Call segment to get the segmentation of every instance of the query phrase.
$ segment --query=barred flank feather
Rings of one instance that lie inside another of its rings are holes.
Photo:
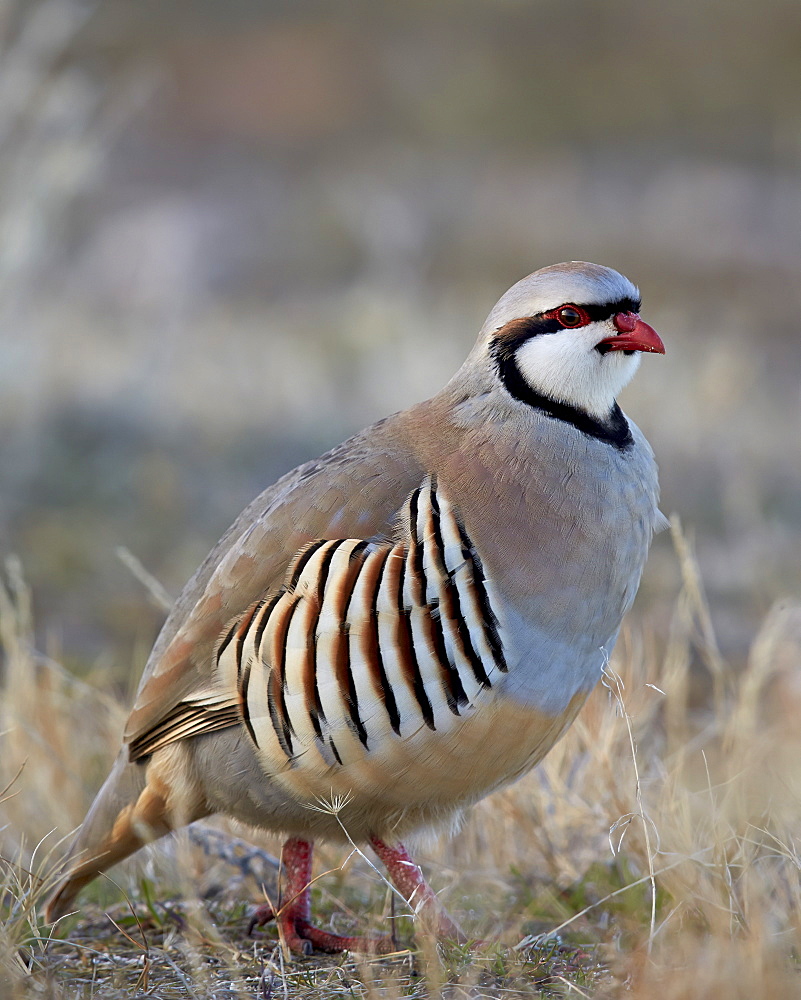
[[[450,716],[460,716],[506,667],[498,627],[483,566],[453,508],[430,477],[408,499],[400,521],[408,526],[408,536],[396,544],[352,539],[317,540],[300,551],[287,571],[286,584],[279,592],[258,602],[226,631],[216,653],[220,694],[183,703],[170,717],[130,746],[133,760],[178,739],[243,721],[251,741],[279,768],[303,766],[304,753],[313,747],[328,767],[340,767],[355,754],[368,754],[387,741],[406,738],[423,726],[434,732]]]
[[[404,737],[424,724],[433,731],[447,713],[458,714],[498,671],[506,668],[482,565],[447,500],[428,479],[409,499],[404,512],[410,536],[401,543],[370,543],[352,539],[314,542],[299,554],[289,572],[286,588],[269,606],[267,621],[252,615],[248,629],[260,631],[259,641],[239,643],[233,647],[238,677],[247,669],[250,679],[241,705],[258,747],[269,748],[291,766],[299,760],[293,734],[305,750],[313,743],[331,767],[341,763],[330,742],[348,730],[368,753],[382,740]],[[271,711],[263,713],[264,688]],[[242,657],[248,649],[255,654],[244,664]]]

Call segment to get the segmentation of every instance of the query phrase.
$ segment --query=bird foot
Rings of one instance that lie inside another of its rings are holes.
[[[275,920],[282,941],[293,954],[310,955],[314,949],[331,953],[350,951],[371,954],[389,954],[397,949],[393,937],[344,936],[321,930],[311,923],[310,887],[312,879],[312,842],[290,837],[283,846],[281,858],[282,873],[285,881],[277,907],[264,903],[254,910],[248,926],[248,935],[257,927]],[[434,892],[426,882],[420,869],[401,844],[388,845],[377,837],[371,837],[371,844],[385,866],[395,887],[419,919],[421,928],[437,937],[465,943],[469,940],[440,904]]]
[[[315,949],[326,953],[357,952],[368,954],[389,954],[397,948],[389,937],[348,936],[340,935],[322,930],[291,910],[276,913],[271,906],[265,904],[256,908],[251,917],[248,927],[248,934],[252,933],[255,928],[275,920],[281,938],[292,953],[307,956],[311,955]]]

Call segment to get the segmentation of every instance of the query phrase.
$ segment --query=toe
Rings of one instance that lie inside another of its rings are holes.
[[[331,933],[304,922],[299,928],[304,937],[308,939],[317,950],[329,953],[337,953],[348,951],[366,954],[388,954],[396,949],[390,937],[344,936]]]
[[[266,904],[256,907],[251,916],[248,925],[247,934],[251,935],[257,926],[262,926],[275,919],[275,913],[272,907]]]

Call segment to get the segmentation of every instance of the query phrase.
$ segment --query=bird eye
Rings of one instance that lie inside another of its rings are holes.
[[[556,317],[561,324],[565,327],[571,328],[580,326],[585,322],[585,318],[581,312],[576,308],[572,306],[565,306],[556,311]]]

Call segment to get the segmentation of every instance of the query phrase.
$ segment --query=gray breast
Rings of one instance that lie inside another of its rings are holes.
[[[549,421],[547,447],[537,447],[519,464],[509,463],[518,482],[499,489],[497,522],[506,525],[481,554],[495,585],[497,612],[508,669],[502,691],[520,702],[553,714],[561,712],[576,692],[593,688],[615,643],[621,620],[636,595],[650,542],[659,517],[657,471],[651,449],[636,426],[631,424],[633,443],[623,450],[559,426],[557,421]],[[504,488],[509,499],[504,508]]]

